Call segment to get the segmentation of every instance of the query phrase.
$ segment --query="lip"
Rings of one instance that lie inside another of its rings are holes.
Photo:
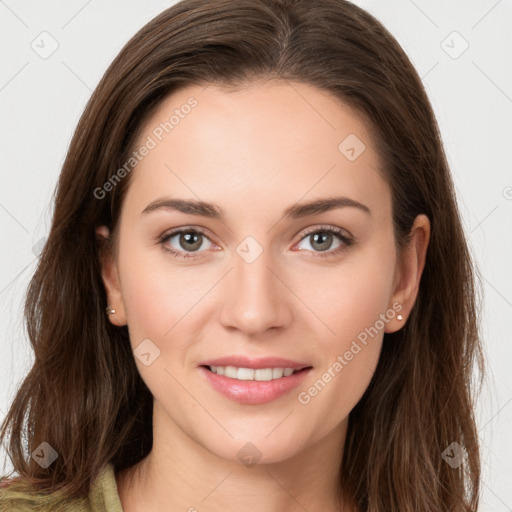
[[[292,368],[295,370],[310,367],[310,364],[276,357],[250,358],[243,356],[229,356],[225,357],[206,361],[200,363],[200,366],[234,366],[240,368],[262,369],[263,368]]]
[[[251,359],[241,356],[232,356],[230,357],[206,361],[198,368],[206,380],[214,389],[228,398],[241,404],[258,405],[270,402],[279,398],[290,392],[301,384],[312,369],[311,365],[295,361],[272,357],[257,359]],[[212,372],[206,366],[231,366],[256,369],[261,368],[273,368],[277,367],[288,368],[293,368],[300,371],[289,376],[267,381],[244,381],[223,376]]]

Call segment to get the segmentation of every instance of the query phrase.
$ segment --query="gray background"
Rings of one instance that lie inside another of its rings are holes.
[[[483,495],[481,511],[512,511],[512,446],[509,433],[512,427],[512,386],[510,328],[512,312],[512,276],[510,271],[512,223],[512,0],[456,1],[396,0],[381,2],[373,0],[355,2],[375,15],[395,36],[408,54],[423,80],[438,119],[455,182],[466,231],[481,274],[484,295],[482,329],[489,372],[477,409],[479,429],[483,450]],[[31,367],[33,356],[24,332],[21,311],[25,289],[36,264],[38,251],[48,231],[53,190],[74,129],[87,100],[108,65],[128,39],[143,25],[174,2],[155,0],[142,2],[114,0],[70,0],[66,1],[0,0],[0,158],[0,228],[1,232],[0,275],[0,421],[4,415],[18,385]],[[12,468],[3,450],[0,454],[0,474]]]

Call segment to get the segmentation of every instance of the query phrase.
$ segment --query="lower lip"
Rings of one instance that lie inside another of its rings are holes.
[[[288,393],[302,383],[311,368],[305,369],[289,376],[271,380],[272,381],[247,381],[230,378],[215,373],[204,367],[198,367],[200,369],[214,389],[231,399],[243,404],[257,405],[267,403],[280,397]]]

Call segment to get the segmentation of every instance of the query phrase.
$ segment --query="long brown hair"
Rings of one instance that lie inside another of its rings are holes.
[[[152,396],[136,369],[126,327],[112,327],[105,313],[106,299],[100,273],[95,227],[104,223],[115,232],[124,193],[131,180],[129,173],[100,199],[97,192],[127,162],[143,122],[168,95],[187,85],[215,84],[241,88],[255,79],[280,79],[306,83],[327,91],[355,110],[369,127],[392,192],[396,244],[403,246],[416,215],[424,213],[431,219],[431,238],[417,300],[405,327],[393,334],[385,334],[379,365],[365,394],[351,413],[339,481],[344,494],[363,511],[468,511],[477,509],[480,477],[480,456],[473,408],[478,383],[472,381],[475,361],[483,377],[483,358],[478,329],[475,274],[458,213],[451,177],[434,114],[419,76],[397,41],[373,16],[346,0],[185,0],[167,9],[142,28],[125,46],[107,70],[88,103],[75,132],[58,182],[51,230],[27,293],[25,311],[28,335],[35,354],[35,364],[21,384],[2,426],[0,441],[10,432],[7,450],[16,471],[39,492],[62,491],[73,497],[85,497],[101,468],[109,461],[118,470],[134,465],[148,454],[152,445]],[[42,442],[48,442],[59,456],[46,470],[28,456]],[[443,453],[453,442],[461,446],[464,456],[459,466],[446,463]]]

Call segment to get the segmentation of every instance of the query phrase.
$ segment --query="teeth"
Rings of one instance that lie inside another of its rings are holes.
[[[268,381],[292,375],[296,371],[292,368],[265,368],[261,369],[239,368],[232,366],[210,366],[210,370],[214,373],[230,378],[241,380],[245,380]]]
[[[272,377],[273,379],[280,378],[284,375],[284,369],[282,368],[273,368],[272,371]]]

